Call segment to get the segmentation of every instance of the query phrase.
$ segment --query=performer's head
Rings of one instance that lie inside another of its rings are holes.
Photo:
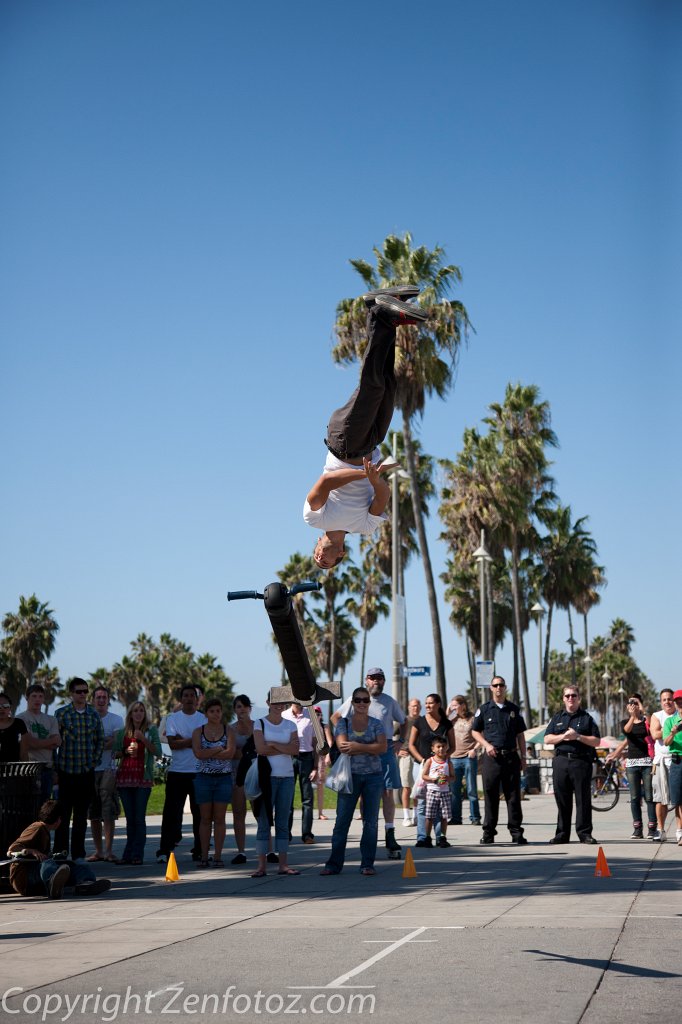
[[[332,568],[339,564],[344,558],[346,553],[345,544],[345,533],[342,531],[334,531],[333,537],[326,533],[322,535],[315,546],[313,554],[314,561],[320,568],[327,569]]]

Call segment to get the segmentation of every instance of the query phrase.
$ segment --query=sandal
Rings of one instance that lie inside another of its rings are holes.
[[[265,877],[268,873],[264,870],[260,869],[250,875],[251,878],[260,878]]]
[[[207,860],[199,860],[196,864],[197,869],[206,869],[210,867],[210,862]]]
[[[284,868],[280,868],[280,870],[276,873],[281,876],[295,876],[300,875],[301,871],[288,867]]]
[[[327,818],[329,817],[324,814],[319,814],[318,816],[318,820],[330,820]]]
[[[86,862],[99,862],[104,861],[105,858],[101,855],[96,853],[93,853],[86,858]]]
[[[100,859],[109,863],[116,864],[116,865],[120,863],[120,860],[113,853],[103,857]]]
[[[365,876],[372,876],[377,874],[374,868],[366,867],[360,869],[360,873]]]
[[[212,863],[213,867],[217,867],[220,868],[224,867],[224,863],[222,859],[214,859]]]
[[[326,876],[337,875],[340,873],[337,871],[332,869],[326,868],[319,872],[321,876]]]

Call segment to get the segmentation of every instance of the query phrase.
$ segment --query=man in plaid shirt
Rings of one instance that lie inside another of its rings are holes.
[[[69,683],[70,704],[58,709],[55,715],[59,725],[61,744],[54,754],[54,763],[58,775],[59,803],[62,812],[61,821],[54,838],[54,850],[69,852],[69,825],[73,814],[73,822],[71,832],[71,856],[73,860],[85,857],[85,840],[88,808],[94,795],[94,769],[101,759],[104,743],[104,732],[100,716],[87,702],[88,694],[88,683],[79,677],[73,677]]]

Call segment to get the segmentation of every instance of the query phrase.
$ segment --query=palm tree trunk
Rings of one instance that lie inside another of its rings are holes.
[[[476,654],[471,636],[467,632],[466,636],[467,640],[467,655],[469,675],[469,698],[471,702],[470,707],[479,707],[479,696],[476,687]]]
[[[550,648],[550,643],[553,609],[554,606],[552,602],[548,602],[548,607],[546,633],[545,642],[544,659],[543,676],[547,693],[549,685],[549,670]]]
[[[365,628],[363,632],[362,653],[361,651],[360,680],[357,686],[363,686],[365,675],[365,670],[366,650],[368,630]]]
[[[523,636],[521,625],[518,570],[518,538],[514,535],[511,549],[512,561],[512,568],[511,577],[514,619],[514,638],[518,656],[518,667],[525,711],[530,714],[530,703],[523,645]]]
[[[417,487],[416,463],[409,418],[403,414],[403,435],[408,473],[410,477],[410,489],[415,523],[421,558],[424,569],[433,636],[436,683],[436,691],[445,707],[447,703],[444,657],[434,578]]]
[[[493,590],[491,576],[488,565],[485,565],[485,580],[487,613],[487,648],[488,658],[494,661],[495,655],[495,639],[494,616]]]
[[[573,687],[577,686],[576,679],[575,654],[575,643],[571,643],[571,682]],[[569,603],[567,610],[569,625],[569,636],[574,641],[571,611],[571,607]]]

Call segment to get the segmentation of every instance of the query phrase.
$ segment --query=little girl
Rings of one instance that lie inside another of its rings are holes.
[[[425,832],[426,831],[425,847],[432,847],[431,831],[433,823],[440,818],[441,824],[441,835],[437,842],[437,847],[446,848],[451,846],[446,837],[447,827],[451,814],[450,782],[452,777],[451,766],[447,757],[448,745],[443,738],[434,738],[431,748],[432,756],[423,762],[421,775],[426,784]]]

